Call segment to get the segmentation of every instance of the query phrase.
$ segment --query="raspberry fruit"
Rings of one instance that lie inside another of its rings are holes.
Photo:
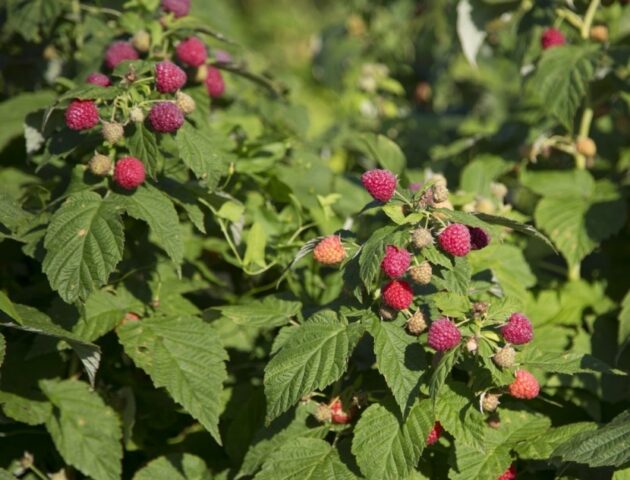
[[[90,160],[88,166],[91,173],[98,176],[106,176],[111,170],[112,166],[112,162],[110,157],[100,154],[95,154]]]
[[[314,416],[319,422],[324,423],[330,422],[332,420],[331,409],[327,404],[320,403],[317,407],[314,413]]]
[[[213,67],[208,67],[205,79],[205,83],[206,87],[208,93],[211,98],[220,98],[224,94],[225,90],[225,82],[221,73],[217,68]]]
[[[189,14],[191,6],[191,0],[161,0],[161,6],[164,11],[168,13],[172,13],[177,18],[185,16]]]
[[[443,317],[433,322],[430,327],[428,334],[428,345],[439,352],[445,351],[455,347],[461,342],[461,333],[455,323],[445,317]]]
[[[473,313],[477,316],[482,316],[486,314],[488,312],[489,304],[485,302],[475,302],[472,307]]]
[[[509,318],[507,324],[501,328],[501,334],[506,341],[516,345],[526,344],[532,340],[533,336],[533,329],[530,320],[524,315],[520,313],[513,313]]]
[[[161,93],[174,93],[185,85],[187,78],[186,74],[180,67],[169,61],[163,61],[155,65],[155,81],[156,89]]]
[[[517,370],[515,373],[516,378],[508,387],[510,394],[516,398],[523,399],[533,399],[539,394],[540,386],[536,378],[529,372],[525,370]]]
[[[495,412],[498,407],[500,403],[500,395],[491,393],[488,393],[483,396],[482,403],[482,409],[486,412]]]
[[[133,190],[145,181],[145,168],[143,163],[139,159],[129,156],[120,159],[115,165],[113,178],[117,185],[126,190]]]
[[[510,346],[505,346],[495,353],[493,360],[495,364],[501,368],[510,368],[514,365],[515,357],[515,350]]]
[[[151,109],[148,116],[150,124],[155,131],[163,133],[171,133],[176,131],[184,124],[184,115],[180,109],[173,102],[158,102]]]
[[[591,28],[590,33],[590,37],[593,41],[601,43],[607,43],[609,38],[609,33],[608,28],[604,25],[596,25]]]
[[[516,480],[517,478],[517,473],[516,468],[514,464],[509,465],[511,466],[496,480]]]
[[[352,417],[351,413],[344,411],[342,403],[340,399],[335,399],[330,405],[331,419],[333,424],[346,424],[350,422]]]
[[[390,307],[396,310],[401,310],[409,308],[413,300],[413,292],[411,287],[407,282],[398,280],[391,281],[383,287],[382,291],[384,302]]]
[[[371,196],[375,199],[382,202],[386,202],[390,200],[394,194],[397,184],[397,178],[393,173],[387,170],[377,169],[373,169],[362,174],[361,180],[363,185]]]
[[[93,128],[99,121],[99,113],[94,101],[90,100],[73,100],[65,111],[65,122],[69,129],[77,131]]]
[[[423,228],[419,228],[414,230],[412,234],[412,243],[416,248],[421,249],[428,246],[433,244],[433,237],[430,230]]]
[[[189,95],[180,91],[176,92],[176,104],[179,108],[184,114],[189,114],[193,112],[196,108],[196,104],[193,98]]]
[[[442,434],[444,430],[440,422],[438,420],[434,425],[431,431],[428,435],[426,439],[426,444],[428,445],[432,445],[436,443],[438,441]]]
[[[381,263],[381,269],[389,278],[397,278],[403,276],[409,267],[411,260],[411,256],[409,252],[403,248],[399,248],[395,246],[387,245],[385,255]]]
[[[424,331],[425,331],[427,326],[425,318],[422,312],[418,310],[408,319],[406,323],[406,327],[409,333],[416,336],[420,335]]]
[[[465,225],[459,224],[451,224],[442,231],[438,238],[440,246],[445,252],[455,256],[464,256],[468,254],[472,248],[471,241],[471,236],[469,230]]]
[[[468,227],[470,233],[471,243],[471,250],[479,250],[485,248],[490,242],[490,235],[484,229],[477,227]]]
[[[316,246],[313,251],[313,255],[316,261],[324,265],[335,265],[343,261],[346,256],[346,252],[342,244],[341,239],[338,235],[331,235],[321,240]]]
[[[466,349],[469,353],[473,354],[477,352],[479,344],[478,341],[477,337],[472,336],[474,337],[469,337],[465,345],[466,345]]]
[[[181,63],[191,67],[198,67],[204,64],[208,56],[205,44],[197,37],[190,37],[182,41],[177,45],[176,50],[177,57]]]
[[[136,107],[131,108],[129,116],[130,120],[136,123],[141,123],[144,121],[145,117],[143,110],[139,107],[135,106]]]
[[[444,184],[438,184],[433,187],[433,198],[434,202],[439,203],[445,202],[448,200],[449,196],[449,192],[447,188]]]
[[[150,48],[151,44],[151,38],[148,32],[144,30],[139,30],[132,38],[131,43],[134,48],[138,51],[144,53],[148,52]]]
[[[86,80],[86,83],[94,85],[106,87],[111,85],[110,79],[104,74],[98,72],[94,72],[89,75]]]
[[[114,122],[103,122],[102,131],[103,136],[106,141],[112,145],[117,143],[124,135],[124,129],[122,125],[118,123]]]
[[[580,154],[586,157],[590,158],[595,156],[597,152],[597,148],[595,142],[591,138],[585,137],[579,137],[575,144],[576,151]]]
[[[138,53],[129,42],[123,41],[116,41],[109,46],[105,54],[105,63],[108,68],[113,69],[123,61],[132,60],[137,60],[139,57]]]
[[[565,38],[563,34],[560,30],[553,28],[548,28],[542,33],[540,41],[541,43],[541,47],[545,50],[557,46],[562,46],[565,42]]]
[[[414,266],[409,269],[409,275],[413,282],[420,285],[426,285],[430,283],[432,278],[432,266],[428,261],[424,261],[418,265]]]

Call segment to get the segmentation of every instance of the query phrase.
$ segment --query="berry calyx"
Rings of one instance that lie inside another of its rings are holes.
[[[224,94],[225,90],[225,82],[220,70],[214,67],[208,67],[206,73],[205,79],[205,83],[208,94],[211,98],[220,98]]]
[[[498,407],[500,403],[500,395],[492,393],[487,393],[483,396],[482,403],[482,407],[483,411],[488,412],[495,412]]]
[[[458,224],[451,224],[442,231],[438,237],[439,246],[446,252],[454,256],[464,256],[468,254],[472,248],[470,232],[466,225]]]
[[[545,50],[556,46],[560,46],[565,44],[565,39],[564,35],[560,30],[553,28],[547,28],[542,34],[540,39],[541,47]]]
[[[427,329],[427,324],[423,312],[418,310],[407,320],[406,325],[407,331],[412,335],[418,336]]]
[[[409,252],[403,248],[401,248],[391,245],[387,245],[385,255],[381,263],[381,269],[389,278],[397,278],[403,276],[409,267],[411,260],[411,256]]]
[[[394,194],[397,184],[397,178],[393,173],[387,170],[379,169],[373,169],[362,174],[361,180],[363,185],[371,196],[376,200],[383,202],[386,202],[390,200]]]
[[[493,360],[496,365],[501,368],[510,368],[514,365],[515,359],[515,350],[510,346],[505,346],[495,353]]]
[[[103,138],[109,143],[113,145],[117,143],[124,135],[124,129],[122,125],[116,122],[103,122],[102,130]]]
[[[158,132],[165,133],[172,133],[178,130],[184,123],[184,115],[180,109],[173,102],[159,102],[152,107],[149,113],[148,119],[153,129]]]
[[[112,162],[109,156],[100,154],[96,154],[89,160],[88,167],[91,173],[97,176],[105,176],[109,174],[111,170],[112,166]]]
[[[449,350],[457,346],[460,342],[462,337],[459,329],[450,319],[443,317],[433,322],[430,327],[428,335],[428,345],[439,352]]]
[[[330,404],[331,419],[332,423],[337,424],[346,424],[350,422],[352,418],[351,412],[344,411],[343,406],[341,400],[337,398]]]
[[[343,261],[346,256],[346,252],[341,241],[341,238],[337,235],[331,235],[321,240],[315,247],[313,251],[313,255],[316,261],[323,265],[335,265]]]
[[[177,18],[185,16],[189,14],[191,6],[191,0],[161,0],[161,6],[162,10],[167,13],[171,13]]]
[[[438,441],[442,434],[444,430],[440,422],[438,421],[437,421],[428,435],[426,439],[426,444],[428,445],[432,445],[436,443]]]
[[[415,247],[419,249],[429,246],[433,244],[433,237],[431,231],[425,228],[416,228],[412,233],[412,242]]]
[[[432,266],[428,261],[424,261],[417,265],[414,266],[409,269],[409,275],[413,282],[420,285],[426,285],[430,283],[432,278]]]
[[[517,473],[516,468],[514,464],[509,465],[511,466],[496,480],[516,480],[517,478]]]
[[[501,333],[504,339],[508,342],[517,345],[525,344],[531,341],[533,337],[533,328],[531,322],[526,316],[520,313],[513,313],[509,318],[507,324],[501,327]]]
[[[413,292],[411,286],[406,281],[398,280],[392,280],[382,288],[383,299],[386,305],[396,310],[401,310],[409,308],[413,300]]]
[[[77,131],[93,128],[99,121],[99,113],[94,101],[90,100],[73,100],[65,111],[65,122],[69,129]]]
[[[521,399],[533,399],[539,394],[540,386],[536,378],[529,372],[525,370],[517,370],[515,373],[515,379],[508,387],[510,393],[513,397]]]
[[[184,114],[189,114],[193,112],[196,108],[196,104],[193,98],[189,95],[183,92],[179,91],[176,94],[176,104],[179,108]]]
[[[185,85],[187,78],[186,74],[180,67],[169,61],[163,61],[155,65],[155,84],[158,91],[162,93],[174,93]]]
[[[111,85],[111,82],[108,76],[99,72],[94,72],[89,75],[86,79],[86,83],[94,85],[106,87]]]
[[[144,182],[146,174],[144,164],[139,159],[129,156],[128,157],[124,157],[117,161],[115,165],[113,179],[117,185],[126,190],[132,190],[136,188]]]
[[[116,41],[109,46],[105,54],[105,63],[108,68],[113,69],[118,65],[124,61],[131,60],[137,60],[139,57],[138,53],[129,42],[123,41]]]
[[[471,250],[479,250],[485,248],[490,242],[490,236],[488,232],[482,228],[476,227],[468,227],[469,229],[471,241]]]
[[[181,41],[176,47],[176,54],[179,61],[184,64],[191,67],[198,67],[202,65],[206,62],[208,56],[205,44],[198,38],[193,36]]]

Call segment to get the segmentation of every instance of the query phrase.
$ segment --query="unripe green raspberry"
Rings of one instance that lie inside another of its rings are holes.
[[[117,143],[124,135],[124,129],[122,125],[118,123],[114,122],[108,122],[104,121],[102,128],[102,133],[105,140],[112,145]]]
[[[149,33],[143,30],[136,33],[132,38],[131,42],[135,49],[140,52],[145,53],[149,51],[151,43],[151,39]]]
[[[439,203],[446,202],[449,197],[449,193],[447,188],[444,184],[440,183],[433,187],[433,198],[434,202]]]
[[[418,336],[427,328],[427,324],[424,316],[422,312],[418,310],[407,320],[406,325],[407,329],[410,334]]]
[[[99,176],[105,176],[109,174],[112,168],[113,163],[110,157],[100,154],[95,154],[89,162],[88,167],[92,174]]]
[[[416,248],[420,249],[430,245],[433,243],[433,237],[430,230],[423,228],[419,228],[414,230],[412,234],[412,242]]]
[[[176,92],[176,104],[184,114],[189,114],[193,112],[196,108],[196,104],[193,98],[187,94],[180,91]]]
[[[515,350],[510,346],[505,346],[493,355],[493,360],[496,365],[502,368],[510,368],[514,365],[515,357]]]
[[[500,396],[499,394],[488,393],[483,396],[482,403],[482,409],[486,412],[494,412],[498,408]]]
[[[430,283],[432,278],[432,266],[428,261],[424,261],[418,265],[412,266],[409,270],[409,275],[413,282],[420,285],[426,285]]]
[[[478,349],[478,339],[475,337],[471,337],[467,339],[466,344],[466,348],[469,353],[476,353]]]
[[[136,106],[131,109],[129,113],[129,117],[131,121],[137,123],[141,123],[143,122],[145,118],[145,114],[141,108]]]

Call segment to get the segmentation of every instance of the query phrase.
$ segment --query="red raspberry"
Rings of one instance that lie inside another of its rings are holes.
[[[153,129],[158,132],[165,133],[171,133],[176,131],[184,124],[184,114],[173,102],[158,102],[151,109],[148,116],[149,121]]]
[[[127,190],[133,190],[145,181],[145,168],[143,163],[139,160],[137,158],[128,156],[120,159],[115,165],[113,178],[117,185]]]
[[[397,310],[407,309],[411,304],[413,300],[413,292],[411,287],[407,282],[398,280],[391,281],[383,287],[382,292],[384,302],[390,307]]]
[[[533,329],[530,320],[524,315],[520,313],[513,313],[509,318],[507,324],[501,328],[501,333],[506,341],[516,345],[526,344],[532,340],[533,336]]]
[[[214,67],[209,67],[207,71],[207,75],[205,79],[205,83],[207,91],[211,98],[219,98],[224,94],[225,90],[225,82],[222,75],[220,70]]]
[[[517,478],[516,472],[517,474],[516,468],[514,464],[509,465],[511,466],[496,480],[516,480]]]
[[[539,393],[540,387],[536,378],[529,372],[525,370],[517,370],[515,373],[516,378],[508,387],[510,393],[513,397],[521,399],[534,399]]]
[[[490,242],[490,236],[488,232],[481,228],[477,227],[468,227],[470,233],[471,241],[471,246],[472,250],[479,250],[485,248]]]
[[[191,67],[198,67],[205,63],[208,55],[205,44],[197,37],[189,37],[178,44],[176,48],[176,53],[180,62]]]
[[[155,65],[155,82],[157,90],[162,93],[174,93],[185,85],[187,78],[186,74],[180,67],[169,61],[163,61]]]
[[[560,30],[553,28],[548,28],[542,33],[540,41],[541,45],[544,50],[557,46],[565,45],[565,38],[563,34]]]
[[[161,6],[164,11],[168,13],[172,13],[177,18],[182,17],[188,15],[191,7],[191,0],[161,0]]]
[[[378,169],[374,169],[363,173],[361,180],[363,185],[373,198],[382,202],[386,202],[390,200],[394,194],[397,184],[397,178],[393,173],[387,170]]]
[[[440,246],[445,252],[455,256],[465,256],[471,251],[471,236],[467,226],[460,224],[451,224],[442,231],[438,238]]]
[[[352,418],[351,413],[344,411],[342,403],[340,399],[335,399],[330,405],[331,421],[335,424],[346,424],[350,422]]]
[[[108,76],[98,72],[94,72],[87,77],[86,82],[87,83],[95,85],[100,86],[106,87],[111,85],[111,82]]]
[[[462,336],[456,324],[447,318],[443,317],[433,322],[430,327],[428,334],[428,345],[438,351],[445,351],[455,347],[460,343]]]
[[[112,69],[122,62],[128,60],[136,60],[140,57],[138,53],[129,42],[123,41],[116,41],[109,46],[105,54],[105,63],[108,68]]]
[[[316,261],[324,265],[334,265],[340,263],[346,256],[346,252],[338,235],[331,235],[321,240],[316,246],[313,252],[314,257]]]
[[[99,123],[99,113],[95,103],[91,100],[73,100],[67,108],[65,112],[65,121],[67,126],[71,129],[76,131],[90,129]]]
[[[411,256],[409,252],[403,248],[399,248],[395,246],[389,245],[386,248],[386,252],[381,264],[381,269],[389,278],[397,278],[403,276],[409,267],[411,260]]]
[[[436,443],[438,441],[442,434],[444,430],[440,422],[438,420],[434,425],[431,431],[428,435],[426,439],[426,444],[428,445],[432,445]]]

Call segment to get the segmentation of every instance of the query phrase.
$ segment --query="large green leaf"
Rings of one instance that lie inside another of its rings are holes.
[[[4,360],[4,358],[6,350],[6,341],[4,337],[0,333],[0,367],[1,367]]]
[[[483,450],[486,426],[485,419],[485,415],[480,412],[478,408],[478,403],[473,393],[464,384],[457,382],[449,382],[441,390],[436,403],[436,417],[447,431],[456,438],[459,444],[464,444],[480,451]]]
[[[434,424],[432,409],[429,401],[425,400],[415,404],[404,422],[394,413],[383,405],[373,404],[363,412],[356,426],[354,438],[352,444],[352,451],[362,472],[368,480],[397,480],[406,478],[413,470],[418,461],[426,443],[426,439]]]
[[[156,135],[142,124],[138,123],[133,125],[131,134],[126,137],[127,145],[131,154],[143,162],[147,167],[147,171],[150,176],[155,178],[160,169],[163,157],[157,143]]]
[[[318,480],[322,479],[339,480],[353,480],[357,478],[340,459],[337,450],[324,440],[312,438],[298,438],[286,443],[271,454],[264,464],[262,470],[255,476],[255,480]]]
[[[586,373],[605,373],[626,375],[622,371],[611,368],[604,362],[590,355],[573,352],[556,352],[542,351],[530,346],[519,357],[519,362],[526,367],[542,369],[547,372],[551,372],[567,374]]]
[[[491,196],[491,183],[493,181],[511,168],[510,164],[498,156],[492,155],[479,155],[462,169],[461,176],[460,188],[467,192],[476,194],[487,198]]]
[[[54,406],[53,414],[46,420],[46,427],[60,453],[66,462],[74,466],[84,474],[96,480],[118,480],[121,476],[122,444],[122,432],[116,412],[105,404],[98,394],[90,390],[87,384],[76,380],[41,380],[40,386],[45,395]]]
[[[382,168],[389,170],[396,174],[402,174],[406,164],[406,160],[404,154],[398,145],[388,138],[382,135],[364,134],[352,140],[352,146],[356,148],[370,158],[378,162]]]
[[[218,426],[222,405],[220,395],[223,383],[227,377],[224,361],[227,360],[227,354],[220,343],[217,333],[211,325],[194,316],[170,317],[153,316],[136,322],[130,322],[118,329],[119,338],[126,352],[138,366],[147,372],[157,387],[165,387],[172,397],[179,403],[210,432],[217,442],[221,442]]]
[[[265,368],[264,384],[267,401],[267,420],[271,421],[296,403],[303,395],[325,387],[341,377],[346,368],[350,350],[347,323],[337,318],[335,312],[325,311],[317,314],[300,326],[290,339],[271,360]]]
[[[420,378],[427,366],[426,362],[425,353],[417,338],[406,333],[405,329],[401,326],[393,323],[383,322],[375,317],[368,329],[374,340],[374,349],[377,361],[377,367],[385,379],[404,415],[411,408],[419,393]]]
[[[103,290],[95,292],[88,297],[83,305],[79,306],[81,315],[78,321],[73,327],[72,332],[86,341],[94,341],[110,331],[122,320],[130,305],[130,299],[123,295],[117,295]]]
[[[134,475],[133,480],[211,480],[212,477],[204,461],[197,456],[186,453],[181,454],[179,453],[160,457],[151,461]]]
[[[213,190],[217,187],[221,177],[226,173],[226,163],[222,157],[221,150],[224,146],[213,137],[211,137],[206,133],[202,133],[189,123],[186,123],[183,127],[179,129],[176,136],[176,140],[179,150],[179,154],[182,160],[193,172],[200,180],[207,184],[208,189]]]
[[[552,428],[526,442],[522,442],[516,450],[520,458],[527,459],[545,460],[549,458],[557,447],[581,432],[592,431],[597,429],[597,424],[593,422],[577,422],[561,426]]]
[[[34,426],[45,423],[52,413],[52,406],[49,402],[39,399],[27,398],[12,392],[0,391],[0,404],[5,415],[19,422]]]
[[[43,268],[53,289],[68,303],[87,297],[89,293],[106,283],[113,270],[122,257],[124,240],[123,224],[118,212],[112,203],[105,201],[95,192],[82,192],[71,196],[53,216],[47,231],[44,243],[47,252],[43,262]]]
[[[215,307],[222,315],[238,325],[254,327],[264,327],[271,328],[287,324],[289,321],[299,313],[302,307],[300,302],[290,300],[286,300],[273,295],[268,296],[261,300],[250,301],[239,305],[232,305]]]
[[[48,105],[54,100],[54,92],[45,90],[35,93],[25,93],[14,96],[0,104],[0,116],[3,128],[0,131],[0,151],[14,138],[22,134],[25,117],[30,113]]]

